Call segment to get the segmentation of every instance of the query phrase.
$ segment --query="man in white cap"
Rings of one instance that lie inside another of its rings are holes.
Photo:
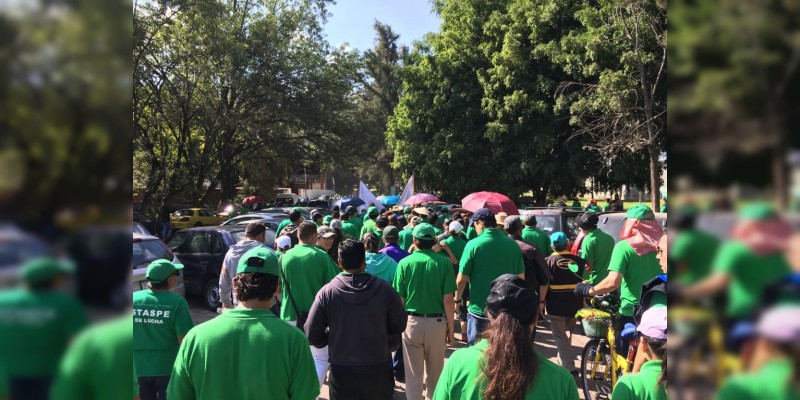
[[[453,266],[454,274],[456,277],[458,274],[459,264],[464,250],[467,244],[467,240],[463,232],[463,225],[458,221],[452,221],[448,226],[447,237],[438,243],[442,248],[449,250],[448,252],[456,261]],[[461,304],[457,305],[457,311],[459,316],[461,339],[465,343],[467,340],[466,334],[467,326],[467,302],[469,299],[469,290],[466,286],[462,296],[462,300]]]
[[[264,246],[266,226],[259,222],[253,222],[248,224],[245,230],[245,238],[236,244],[231,245],[224,258],[219,280],[219,294],[223,309],[233,309],[237,303],[232,285],[232,281],[235,275],[239,261],[246,252],[254,248]]]
[[[280,236],[275,240],[276,252],[278,256],[282,255],[292,247],[292,242],[290,237],[286,236]]]

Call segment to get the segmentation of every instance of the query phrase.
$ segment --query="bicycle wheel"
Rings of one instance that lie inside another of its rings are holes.
[[[611,373],[611,351],[605,339],[591,339],[584,347],[582,352],[581,367],[581,377],[584,394],[586,400],[603,400],[610,399],[613,387]],[[596,356],[599,352],[599,358]]]

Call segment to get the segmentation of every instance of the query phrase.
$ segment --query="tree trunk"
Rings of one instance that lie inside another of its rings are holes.
[[[654,212],[660,212],[660,200],[661,200],[659,183],[660,179],[659,152],[655,143],[651,143],[648,147],[649,164],[650,172],[650,191]]]

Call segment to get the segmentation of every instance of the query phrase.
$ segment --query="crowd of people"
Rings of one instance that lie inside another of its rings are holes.
[[[644,283],[662,273],[655,255],[662,231],[651,210],[643,205],[630,208],[620,244],[597,228],[598,216],[589,210],[576,221],[581,229],[580,255],[570,253],[571,239],[561,231],[549,235],[538,228],[534,213],[523,217],[479,209],[471,213],[444,207],[407,207],[381,211],[373,205],[360,214],[354,206],[335,211],[329,219],[316,212],[306,221],[296,208],[279,228],[274,250],[264,247],[264,226],[256,222],[247,226],[245,239],[231,248],[224,260],[220,281],[221,315],[190,330],[184,303],[169,296],[169,278],[181,268],[168,269],[164,260],[147,268],[152,289],[134,297],[134,309],[170,310],[170,320],[135,326],[147,332],[140,341],[159,330],[166,331],[149,345],[138,346],[135,353],[142,398],[170,399],[255,398],[315,398],[327,380],[331,399],[392,399],[396,382],[404,382],[406,399],[482,398],[487,399],[548,398],[577,399],[579,373],[571,344],[577,313],[584,305],[584,297],[621,289],[623,316],[632,320]],[[660,371],[661,348],[654,342],[666,338],[666,321],[644,316],[643,345],[651,349],[641,376]],[[553,363],[540,355],[533,342],[539,322],[548,319],[561,363]],[[460,340],[470,347],[453,352],[445,368],[445,351]],[[662,397],[665,381],[646,390]],[[628,393],[640,387],[632,375]]]

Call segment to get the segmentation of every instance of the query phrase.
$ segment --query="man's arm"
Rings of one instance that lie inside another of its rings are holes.
[[[307,319],[304,328],[309,344],[317,348],[324,348],[328,343],[328,336],[326,332],[328,325],[327,315],[324,302],[325,289],[323,288],[317,295],[312,305]]]
[[[396,334],[405,331],[408,319],[406,311],[404,307],[404,301],[399,296],[394,289],[386,289],[389,297],[388,316],[387,315],[388,324],[388,334]]]
[[[459,273],[457,277],[457,289],[456,296],[458,299],[462,299],[462,296],[466,287],[469,282],[469,275],[465,275],[461,273]]]
[[[226,265],[228,258],[226,254],[221,270],[219,281],[219,295],[223,308],[233,308],[232,293],[232,280],[228,272]]]
[[[455,307],[454,297],[453,293],[448,293],[443,296],[443,300],[446,320],[447,322],[447,330],[446,343],[451,345],[455,345],[454,323],[454,319]]]
[[[730,274],[723,272],[716,272],[694,285],[684,290],[682,296],[689,298],[696,298],[715,294],[725,289],[730,283]]]
[[[458,260],[457,260],[449,247],[445,242],[441,242],[440,244],[439,242],[440,247],[445,250],[445,251],[448,255],[451,264],[458,264]]]
[[[609,271],[608,276],[602,281],[596,285],[591,288],[588,293],[590,296],[594,296],[601,295],[608,293],[620,287],[621,285],[623,275],[618,272],[614,271]]]

